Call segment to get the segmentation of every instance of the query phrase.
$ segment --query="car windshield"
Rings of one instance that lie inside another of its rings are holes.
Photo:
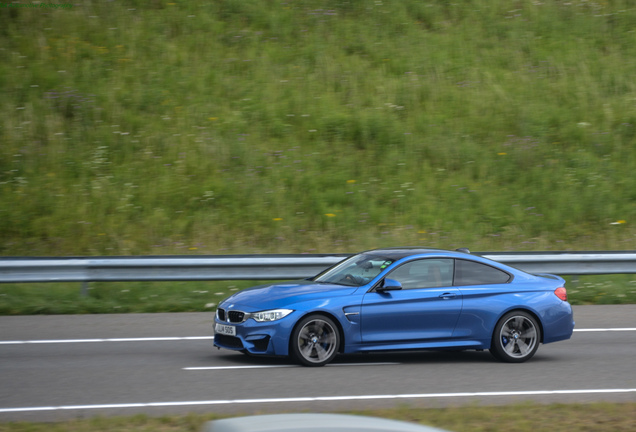
[[[311,280],[323,283],[332,283],[350,286],[361,286],[368,283],[390,265],[394,260],[389,258],[371,254],[363,253],[349,258],[320,274]]]

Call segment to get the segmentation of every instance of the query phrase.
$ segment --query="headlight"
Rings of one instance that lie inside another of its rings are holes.
[[[275,310],[271,310],[258,312],[250,313],[250,318],[252,318],[258,322],[269,322],[278,320],[283,318],[290,314],[294,310],[282,309],[277,309]]]

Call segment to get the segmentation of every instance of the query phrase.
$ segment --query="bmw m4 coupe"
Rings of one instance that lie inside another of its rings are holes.
[[[390,248],[363,252],[348,258],[310,279],[259,286],[240,291],[220,303],[216,312],[214,346],[239,351],[252,355],[290,356],[304,366],[322,366],[332,361],[336,355],[391,350],[449,349],[458,350],[489,350],[495,358],[505,362],[520,363],[533,357],[539,345],[569,339],[574,329],[572,308],[568,302],[564,278],[549,274],[531,274],[470,253],[465,248],[454,251],[418,248]]]

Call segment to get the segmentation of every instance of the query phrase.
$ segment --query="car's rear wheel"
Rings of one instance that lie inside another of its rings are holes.
[[[340,340],[340,336],[336,324],[329,318],[325,316],[314,314],[306,317],[299,321],[292,334],[290,350],[292,355],[297,361],[306,366],[323,366],[333,360],[338,351]]]
[[[519,363],[527,361],[536,353],[541,339],[540,328],[535,318],[531,315],[523,311],[512,311],[503,316],[496,325],[493,335],[490,351],[494,357],[502,361],[512,363]]]

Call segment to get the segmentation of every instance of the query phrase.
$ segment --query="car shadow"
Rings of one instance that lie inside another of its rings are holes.
[[[401,364],[432,364],[495,363],[499,362],[487,351],[394,351],[390,352],[380,352],[349,354],[339,354],[328,366],[366,365],[399,363]],[[225,366],[268,367],[290,367],[294,366],[303,367],[287,357],[261,356],[250,355],[234,352],[223,352],[213,357],[217,363],[220,359]]]
[[[344,364],[351,363],[400,363],[405,364],[466,363],[490,363],[496,360],[492,357],[488,351],[437,351],[427,350],[425,351],[403,351],[361,354],[343,355],[337,356],[333,363],[340,363]]]

